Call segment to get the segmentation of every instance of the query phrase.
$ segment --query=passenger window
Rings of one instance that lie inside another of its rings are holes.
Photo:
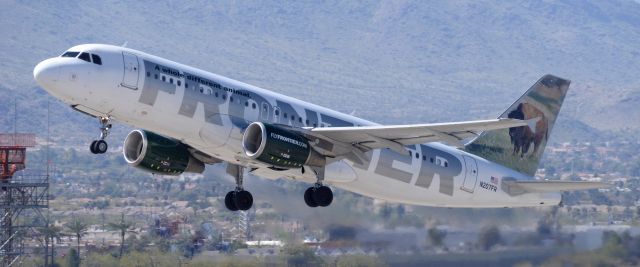
[[[318,126],[317,125],[316,123],[313,123],[313,126],[314,128]]]
[[[299,123],[302,123],[302,119],[300,116],[298,119]]]
[[[179,86],[181,86],[181,82],[179,79],[177,82],[178,87]]]
[[[171,85],[172,83],[173,85],[173,78],[171,78],[169,80]]]
[[[309,119],[305,120],[305,125],[309,125],[309,120],[307,120]]]
[[[444,167],[448,167],[448,163],[446,160],[444,163]],[[474,172],[475,172],[475,171],[474,170]]]
[[[252,103],[252,108],[255,109],[256,109],[256,103]]]
[[[71,57],[75,58],[79,53],[80,52],[76,52],[69,51],[65,52],[65,53],[60,56],[62,57]]]
[[[164,76],[162,76],[162,81],[165,82],[166,81],[166,77]]]
[[[233,96],[229,97],[230,102],[233,102],[233,97],[231,97]]]
[[[150,77],[150,72],[145,73],[147,74],[147,77]]]
[[[426,161],[426,157],[427,156],[423,155],[422,160],[425,161]]]
[[[93,62],[94,63],[100,65],[102,65],[101,59],[98,55],[92,54],[91,55]]]
[[[416,155],[416,159],[419,159],[420,158],[419,153],[416,152],[415,157]]]
[[[222,99],[225,100],[226,100],[226,94],[222,94]]]
[[[90,55],[87,53],[84,52],[82,53],[78,56],[79,59],[89,62],[91,62]]]
[[[279,111],[277,108],[275,111],[275,115],[278,116],[279,115]]]
[[[287,113],[285,112],[283,116],[286,120],[287,117]]]
[[[155,79],[158,79],[158,74],[154,74]]]
[[[185,88],[189,88],[188,83],[185,83]]]
[[[248,101],[245,101],[245,107],[248,107],[249,105]]]

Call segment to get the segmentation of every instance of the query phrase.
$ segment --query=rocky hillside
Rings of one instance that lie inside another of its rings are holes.
[[[2,125],[13,121],[13,99],[19,100],[19,130],[43,131],[47,96],[32,80],[32,69],[39,61],[59,54],[71,46],[82,43],[126,44],[131,47],[332,108],[383,123],[417,123],[490,118],[495,117],[543,74],[551,73],[573,80],[572,89],[561,114],[561,122],[573,126],[558,127],[558,136],[589,138],[625,128],[640,130],[640,80],[640,53],[637,48],[640,38],[640,3],[629,0],[587,2],[583,1],[371,1],[347,2],[340,1],[294,2],[204,1],[158,1],[4,1],[0,14],[2,20],[0,50],[0,109]],[[96,135],[94,122],[54,101],[51,105],[53,134],[82,143]],[[13,130],[3,125],[0,131]]]

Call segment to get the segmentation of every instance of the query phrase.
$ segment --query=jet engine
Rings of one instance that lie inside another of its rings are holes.
[[[315,166],[323,166],[327,163],[325,157],[321,155],[310,146],[309,141],[305,137],[281,127],[274,125],[266,124],[259,122],[254,122],[249,125],[244,133],[242,143],[246,156],[279,168],[298,168],[304,165]]]
[[[139,168],[152,173],[167,175],[179,175],[184,172],[195,173],[202,173],[205,167],[203,162],[194,158],[188,150],[187,146],[180,142],[145,130],[134,130],[127,135],[124,142],[123,153],[125,159],[129,165]]]

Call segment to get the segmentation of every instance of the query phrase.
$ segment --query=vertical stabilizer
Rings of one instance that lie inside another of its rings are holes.
[[[528,121],[528,126],[524,126],[484,132],[478,137],[465,146],[465,151],[492,161],[531,176],[535,174],[541,157],[569,87],[570,81],[551,75],[545,75],[540,79],[519,99],[508,108],[499,118],[514,118]]]

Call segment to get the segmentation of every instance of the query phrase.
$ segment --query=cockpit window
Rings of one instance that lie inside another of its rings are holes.
[[[100,56],[99,56],[95,54],[91,54],[91,55],[93,62],[94,63],[100,65],[102,65],[101,59]]]
[[[88,62],[91,62],[90,55],[88,53],[82,52],[78,57],[78,58]]]
[[[78,52],[69,51],[65,52],[65,53],[60,56],[62,57],[74,57],[74,58],[80,53]]]

